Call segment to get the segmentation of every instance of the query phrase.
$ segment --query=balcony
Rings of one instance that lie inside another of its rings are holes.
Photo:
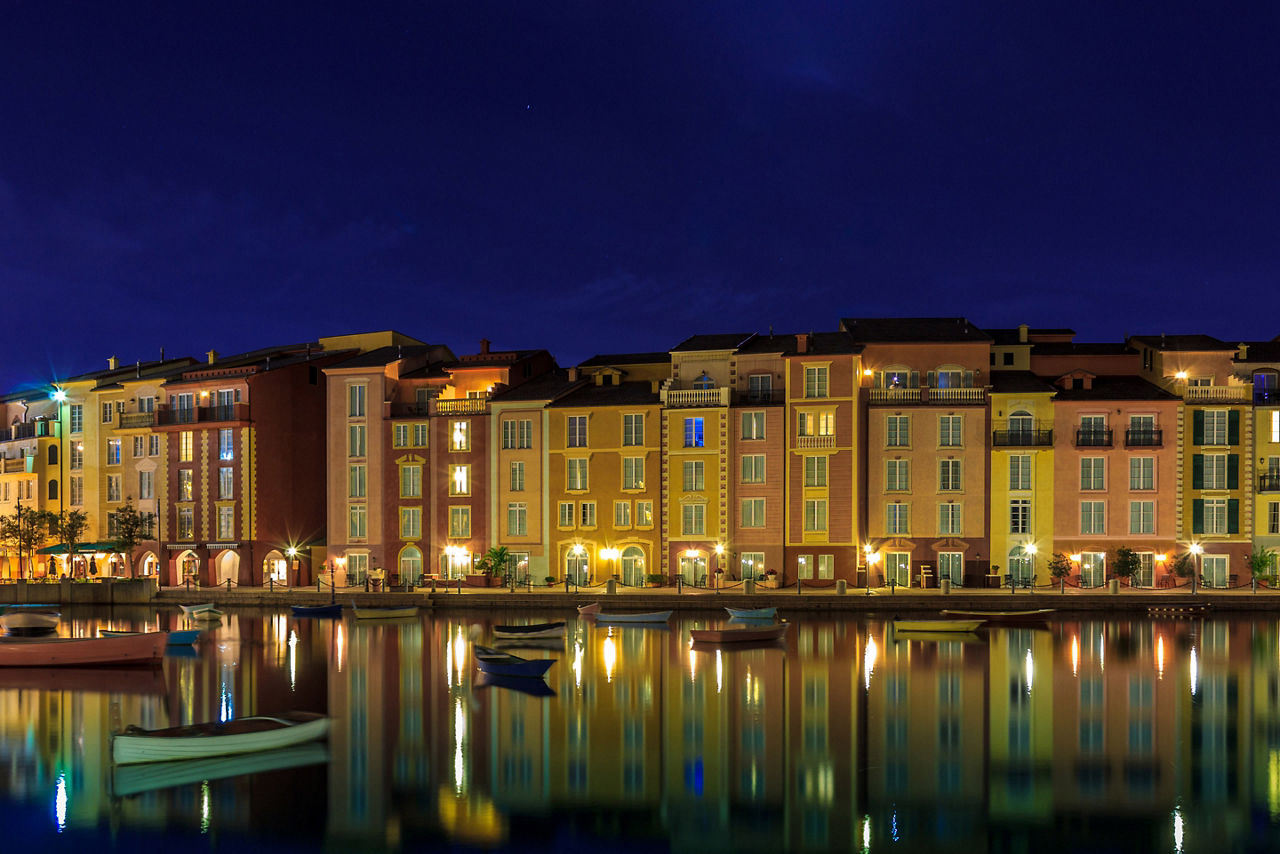
[[[205,424],[234,421],[249,421],[249,407],[247,403],[228,404],[183,408],[164,405],[158,407],[155,415],[154,426],[172,426],[192,424]]]
[[[7,474],[16,473],[32,473],[33,469],[30,461],[34,461],[34,457],[25,456],[14,459],[3,459],[3,473]]]
[[[1147,430],[1140,430],[1126,429],[1125,434],[1125,447],[1161,447],[1163,444],[1162,436],[1163,432],[1161,429]]]
[[[1111,447],[1113,443],[1113,431],[1109,428],[1103,429],[1077,430],[1075,445],[1079,447]]]
[[[829,449],[835,447],[835,435],[826,435],[804,436],[797,436],[795,448],[800,449]]]
[[[430,402],[430,413],[437,415],[454,415],[483,414],[487,412],[488,402],[488,397],[448,399],[444,400],[438,399]]]
[[[1258,492],[1280,492],[1280,472],[1269,471],[1259,475],[1259,479]]]
[[[1254,391],[1252,386],[1188,386],[1183,390],[1182,397],[1186,402],[1201,403],[1248,403],[1252,399]]]
[[[985,405],[987,401],[987,388],[893,388],[869,389],[869,403],[876,405]]]
[[[427,401],[420,402],[399,403],[393,402],[390,406],[390,414],[392,418],[419,417],[424,417],[430,415],[430,405]]]
[[[755,390],[739,391],[734,394],[734,402],[740,405],[762,405],[783,403],[785,399],[785,392],[781,389],[759,389]]]
[[[1017,429],[1013,430],[998,430],[992,432],[992,447],[1040,447],[1051,446],[1053,442],[1053,431],[1049,429]]]
[[[155,425],[156,421],[156,414],[153,412],[139,412],[135,413],[124,413],[119,416],[118,425],[119,429],[147,428]]]
[[[1253,402],[1257,405],[1280,405],[1280,389],[1271,388],[1263,389],[1255,388],[1253,391]]]
[[[0,428],[0,442],[7,441],[14,441],[26,439],[52,437],[57,435],[57,421],[40,420],[16,423],[7,428]]]
[[[660,398],[663,406],[670,408],[682,408],[728,406],[730,402],[731,389],[724,387],[688,389],[677,389],[665,388],[660,391]]]

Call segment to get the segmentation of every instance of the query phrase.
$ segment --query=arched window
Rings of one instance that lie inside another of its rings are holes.
[[[58,500],[58,492],[59,488],[57,480],[50,480],[48,486],[48,500],[53,501]]]
[[[715,388],[715,381],[709,377],[705,371],[694,381],[693,386],[696,389],[710,389]]]
[[[622,583],[630,586],[640,586],[644,583],[645,569],[644,552],[640,547],[632,545],[622,550],[620,559],[622,571]]]
[[[1016,581],[1021,582],[1030,581],[1034,574],[1032,556],[1023,546],[1017,545],[1010,550],[1008,559],[1009,573]]]
[[[1021,444],[1028,444],[1034,430],[1034,419],[1032,415],[1024,410],[1018,410],[1011,413],[1009,417],[1009,432],[1011,438]]]
[[[49,465],[58,465],[58,449],[56,445],[49,445],[47,456]]]
[[[399,573],[402,584],[417,586],[422,572],[422,552],[415,546],[406,546],[401,552],[399,558]]]

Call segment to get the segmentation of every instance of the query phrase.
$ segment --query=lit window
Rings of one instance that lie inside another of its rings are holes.
[[[450,427],[450,451],[466,451],[470,449],[469,434],[469,421],[452,421]]]

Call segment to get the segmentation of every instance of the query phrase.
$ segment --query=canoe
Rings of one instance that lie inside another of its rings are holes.
[[[951,618],[970,619],[980,619],[990,623],[1005,625],[1040,625],[1046,622],[1049,615],[1055,613],[1056,609],[1052,608],[1041,608],[1037,609],[1002,611],[968,610],[947,609],[941,610],[940,614]]]
[[[591,605],[581,606],[577,609],[580,615],[595,620],[599,623],[657,623],[669,621],[673,612],[669,610],[665,611],[630,613],[602,613],[600,603],[592,603]]]
[[[284,748],[242,755],[113,766],[111,791],[113,795],[121,797],[212,780],[327,763],[330,759],[328,747],[322,743],[312,742]]]
[[[474,649],[477,665],[481,672],[489,675],[506,677],[541,678],[555,662],[553,658],[537,659],[527,659],[491,648],[475,645]]]
[[[524,639],[562,637],[565,633],[567,621],[561,621],[524,625],[494,625],[493,632],[495,638],[504,639]]]
[[[33,667],[65,666],[69,667],[151,662],[156,664],[162,660],[168,632],[151,632],[143,634],[119,637],[77,638],[0,638],[0,666]]]
[[[112,758],[119,765],[182,759],[195,759],[279,749],[316,740],[327,736],[331,719],[320,714],[304,712],[291,712],[278,716],[254,716],[236,719],[223,723],[213,722],[154,730],[131,726],[111,738]]]
[[[9,635],[18,636],[28,636],[52,633],[56,629],[60,619],[60,613],[30,610],[22,610],[7,613],[0,617],[0,623]]]
[[[189,616],[194,616],[200,613],[210,611],[217,611],[213,603],[204,603],[193,605],[179,605],[184,613]],[[220,617],[221,612],[218,612]]]
[[[505,689],[537,697],[547,697],[556,696],[556,692],[544,679],[506,676],[501,676],[482,672],[473,685],[476,689],[489,687]]]
[[[754,620],[761,619],[772,619],[776,617],[777,607],[770,607],[750,609],[743,609],[728,607],[724,608],[733,618]]]
[[[767,626],[754,626],[728,627],[716,629],[693,629],[690,633],[693,642],[711,644],[755,643],[782,639],[790,627],[790,623],[780,623]]]
[[[986,621],[981,619],[924,620],[893,620],[893,628],[899,632],[973,632]]]
[[[194,644],[200,636],[202,629],[185,629],[166,632],[168,636],[167,642],[168,646],[184,646]],[[99,637],[112,637],[133,636],[147,633],[141,632],[121,631],[115,630],[99,629]]]
[[[344,606],[340,603],[311,606],[299,605],[291,606],[292,614],[297,617],[313,617],[318,618],[337,617],[341,615]]]
[[[391,607],[364,607],[356,606],[352,608],[355,618],[360,620],[395,619],[411,618],[418,615],[418,605]]]

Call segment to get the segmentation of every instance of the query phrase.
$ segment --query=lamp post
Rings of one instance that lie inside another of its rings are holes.
[[[1023,547],[1029,558],[1030,577],[1029,580],[1034,589],[1035,567],[1035,558],[1039,548],[1033,543],[1028,543]]]
[[[871,595],[871,576],[873,568],[879,561],[880,556],[878,552],[874,551],[873,547],[869,544],[864,547],[864,551],[866,566],[865,572],[866,576],[866,595]]]
[[[1190,552],[1197,556],[1197,564],[1193,571],[1192,578],[1192,589],[1191,591],[1193,595],[1197,593],[1197,585],[1203,570],[1203,547],[1197,543],[1192,543],[1189,547]]]
[[[714,548],[714,552],[716,556],[716,566],[712,574],[717,592],[720,587],[720,579],[723,572],[723,557],[725,553],[725,547],[722,543],[717,543]]]
[[[298,557],[298,551],[296,547],[291,546],[286,551],[287,556],[290,558],[293,577],[293,581],[294,587],[298,587],[300,583],[297,555]]]
[[[67,396],[65,390],[55,386],[50,396],[57,404],[57,439],[59,470],[58,487],[59,513],[60,521],[65,524],[66,484],[64,474],[64,463],[65,449],[63,445],[64,430],[63,425],[63,409]],[[64,570],[70,563],[71,557],[69,549],[64,557]]]

